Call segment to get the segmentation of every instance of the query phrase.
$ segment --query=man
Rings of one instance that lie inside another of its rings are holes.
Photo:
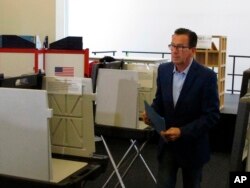
[[[157,188],[174,188],[176,183],[176,177],[178,169],[182,168],[183,188],[199,188],[200,186],[203,166],[210,158],[208,135],[209,129],[215,125],[219,118],[219,103],[217,87],[217,75],[211,70],[198,63],[194,59],[194,55],[196,50],[197,38],[196,33],[188,29],[182,28],[178,28],[172,36],[172,41],[169,47],[171,54],[172,62],[161,64],[158,69],[157,85],[157,89],[155,97],[153,101],[152,106],[159,114],[165,118],[166,124],[166,130],[160,132],[161,136],[159,142],[158,156],[159,166],[157,178]],[[144,118],[145,123],[149,123],[146,112]]]

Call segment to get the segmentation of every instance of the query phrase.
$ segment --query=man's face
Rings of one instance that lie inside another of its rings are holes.
[[[187,35],[176,35],[176,34],[172,36],[172,41],[170,46],[172,62],[177,66],[179,65],[182,66],[188,65],[190,62],[190,60],[193,56],[195,52],[195,48],[189,48],[189,39]]]

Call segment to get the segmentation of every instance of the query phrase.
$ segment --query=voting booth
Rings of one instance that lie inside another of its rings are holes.
[[[68,136],[63,137],[58,137],[58,132],[56,137],[51,137],[51,133],[56,129],[61,133],[60,128],[52,128],[50,122],[58,113],[56,108],[52,109],[49,105],[49,95],[46,90],[10,88],[0,88],[0,104],[2,107],[0,110],[0,137],[1,141],[0,146],[0,178],[1,186],[6,187],[79,187],[83,187],[84,182],[97,177],[101,173],[105,171],[107,164],[107,157],[102,155],[94,154],[95,148],[93,144],[95,140],[90,136],[94,135],[92,114],[85,114],[91,118],[82,117],[86,120],[83,120],[80,116],[79,121],[89,125],[88,131],[77,124],[76,127],[79,131],[78,144]],[[79,107],[76,106],[78,116],[80,112],[85,112],[83,108],[87,103],[79,102]],[[9,84],[8,79],[2,79],[0,84]],[[69,147],[78,145],[75,150]],[[89,139],[89,143],[85,143],[84,139]],[[73,119],[78,117],[69,117],[68,120]],[[10,84],[9,87],[15,87]],[[65,137],[68,139],[65,143]],[[66,135],[63,132],[62,136]],[[72,132],[67,133],[72,135]],[[59,148],[54,148],[56,146]]]
[[[138,72],[130,70],[101,69],[100,69],[97,78],[96,100],[95,131],[96,135],[100,136],[103,143],[108,154],[114,170],[102,187],[107,187],[114,174],[116,174],[120,185],[124,188],[123,178],[128,172],[137,158],[140,158],[145,166],[145,168],[149,173],[154,181],[156,182],[156,180],[143,157],[141,152],[149,139],[153,134],[153,128],[149,127],[139,120],[138,101],[138,90],[139,86],[138,81]],[[128,139],[130,143],[130,147],[125,151],[123,156],[120,161],[116,164],[114,160],[105,137],[111,137],[113,136]],[[131,161],[126,161],[129,153],[135,148],[135,155]],[[119,170],[120,164],[127,164],[125,171],[121,174]]]
[[[52,110],[48,108],[47,93],[46,91],[38,90],[16,89],[10,88],[0,88],[0,104],[2,107],[0,110],[1,127],[0,136],[1,140],[0,147],[0,174],[30,179],[40,181],[55,183],[59,182],[88,165],[87,163],[67,160],[64,164],[63,159],[52,158],[50,146],[50,134],[48,125],[48,121],[52,116]]]

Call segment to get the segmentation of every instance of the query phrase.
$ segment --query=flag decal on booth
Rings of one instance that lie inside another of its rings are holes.
[[[66,76],[70,77],[73,77],[74,75],[74,67],[55,67],[55,76],[63,76],[68,77]]]

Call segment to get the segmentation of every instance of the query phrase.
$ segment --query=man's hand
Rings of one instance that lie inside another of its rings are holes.
[[[169,130],[161,131],[161,133],[160,133],[163,138],[167,141],[175,141],[181,136],[181,132],[180,128],[174,127],[170,127],[172,128],[167,129]]]
[[[142,117],[145,124],[150,125],[151,123],[151,122],[148,117],[145,111],[142,113]]]

